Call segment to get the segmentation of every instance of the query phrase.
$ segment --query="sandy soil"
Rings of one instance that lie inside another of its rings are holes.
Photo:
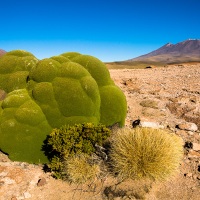
[[[195,65],[187,65],[167,66],[162,68],[144,69],[138,69],[132,70],[128,69],[118,70],[110,70],[111,76],[115,82],[123,91],[127,97],[128,107],[126,122],[126,126],[130,127],[133,121],[139,118],[143,122],[150,122],[155,123],[174,132],[182,138],[185,144],[193,144],[191,145],[185,145],[185,153],[184,158],[180,166],[180,170],[175,177],[165,182],[155,182],[127,180],[123,182],[120,182],[107,173],[102,179],[98,179],[93,182],[82,185],[75,185],[59,180],[53,179],[49,173],[45,174],[42,170],[42,166],[30,165],[26,163],[12,162],[4,154],[0,154],[0,200],[17,200],[21,199],[40,200],[66,200],[70,199],[79,200],[126,199],[141,199],[156,200],[160,199],[173,200],[198,200],[200,192],[200,104],[200,64]],[[189,127],[188,122],[193,122],[198,126],[199,130],[191,130],[188,128],[177,128],[180,123],[184,124],[184,127]]]

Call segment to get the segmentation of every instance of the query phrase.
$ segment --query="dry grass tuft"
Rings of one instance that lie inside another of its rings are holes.
[[[111,161],[115,172],[119,177],[123,179],[130,178],[136,179],[145,178],[149,178],[155,180],[164,180],[168,178],[176,172],[178,168],[183,155],[183,147],[182,141],[178,136],[170,134],[162,130],[156,129],[147,128],[143,128],[129,129],[125,128],[123,129],[119,129],[114,136],[111,143]]]
[[[67,178],[70,182],[80,184],[84,183],[90,180],[95,180],[95,178],[97,178],[100,173],[100,167],[99,165],[94,163],[94,161],[92,157],[86,154],[80,154],[78,155],[74,155],[73,157],[69,157],[66,161],[66,168]]]

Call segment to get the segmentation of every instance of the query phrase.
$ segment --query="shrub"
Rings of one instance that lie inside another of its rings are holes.
[[[86,154],[79,154],[68,158],[65,163],[66,179],[71,182],[79,184],[84,183],[88,181],[93,180],[99,176],[100,172],[100,166],[94,162],[93,158],[90,156]]]
[[[162,130],[157,129],[143,128],[138,128],[134,129],[122,129],[117,132],[114,136],[111,143],[111,151],[110,155],[114,171],[121,179],[130,178],[136,179],[143,178],[148,178],[156,180],[162,180],[166,179],[175,173],[178,167],[182,157],[183,153],[182,141],[178,136],[169,134]]]
[[[64,126],[59,129],[54,129],[51,134],[47,137],[47,139],[43,148],[45,151],[50,160],[49,168],[53,171],[55,176],[58,178],[63,178],[65,171],[64,164],[67,159],[76,155],[84,153],[85,154],[90,155],[95,152],[95,144],[97,144],[101,146],[105,140],[109,137],[110,133],[110,129],[106,128],[105,126],[100,124],[97,126],[91,123],[86,123],[84,124],[78,124],[74,126]]]

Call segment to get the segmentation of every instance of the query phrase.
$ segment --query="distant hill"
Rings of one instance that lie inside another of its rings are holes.
[[[200,40],[196,39],[191,39],[175,44],[168,43],[156,50],[144,55],[128,60],[127,59],[128,62],[132,61],[149,62],[156,62],[169,64],[172,63],[194,62],[200,62]]]
[[[0,56],[4,55],[4,54],[7,52],[1,49],[0,50]]]

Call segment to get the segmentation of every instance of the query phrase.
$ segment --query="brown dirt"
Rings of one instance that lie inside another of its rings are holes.
[[[128,180],[120,182],[108,174],[101,179],[97,179],[92,183],[81,185],[70,184],[60,180],[56,180],[52,178],[50,173],[44,173],[41,166],[17,162],[11,162],[5,154],[0,154],[0,200],[17,200],[21,199],[40,200],[46,199],[51,200],[90,200],[114,199],[116,200],[123,199],[176,200],[195,200],[199,199],[200,189],[200,150],[195,150],[188,146],[186,147],[183,161],[180,165],[180,170],[175,177],[165,182],[156,182]],[[141,121],[156,122],[168,129],[174,132],[182,138],[184,142],[200,144],[200,131],[189,131],[176,128],[179,123],[195,122],[200,130],[200,64],[194,65],[181,65],[169,66],[161,68],[145,69],[136,69],[110,70],[111,76],[115,82],[123,91],[127,97],[128,107],[126,122],[126,126],[131,126],[133,120],[140,118]]]

